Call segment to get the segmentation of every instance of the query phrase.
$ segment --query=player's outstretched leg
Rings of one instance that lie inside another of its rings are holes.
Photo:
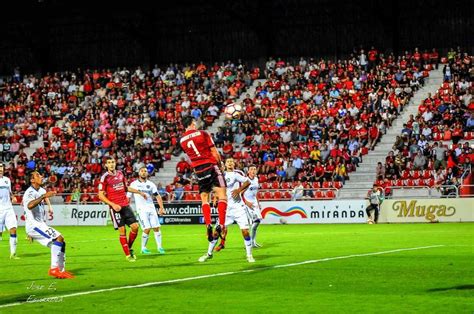
[[[151,253],[147,248],[147,244],[149,236],[150,230],[151,229],[144,229],[142,233],[141,249],[141,253],[144,254],[151,254]]]
[[[207,253],[199,258],[199,262],[204,262],[209,259],[212,259],[214,249],[217,243],[219,238],[219,233],[218,235],[217,231],[213,233],[213,237],[211,241],[209,241],[208,249]]]
[[[251,234],[252,246],[256,248],[258,248],[262,246],[256,242],[257,230],[260,224],[260,219],[258,219],[254,221],[251,227]]]
[[[126,259],[130,262],[134,262],[136,260],[131,255],[127,239],[125,226],[122,226],[118,228],[119,232],[119,239],[123,250],[125,255],[126,255]]]
[[[161,254],[165,254],[165,251],[163,247],[162,246],[162,235],[159,227],[152,229],[154,230],[154,234],[157,246],[158,253]]]
[[[51,245],[51,267],[48,273],[50,276],[62,279],[69,278],[75,278],[72,274],[63,270],[64,268],[65,256],[64,258],[65,250],[65,246],[64,237],[60,236],[54,240]]]
[[[227,200],[225,199],[219,199],[218,202],[217,207],[218,211],[219,223],[222,229],[223,230],[225,226],[225,222],[227,206]]]
[[[130,231],[128,241],[128,245],[130,253],[130,254],[134,260],[136,260],[136,256],[132,248],[134,242],[137,237],[139,228],[138,223],[134,223],[130,225],[131,230]]]
[[[243,228],[242,233],[244,239],[244,243],[246,251],[246,257],[248,262],[251,263],[255,262],[255,259],[253,258],[252,251],[252,241],[248,229],[244,229]]]
[[[16,228],[11,228],[10,231],[10,259],[19,259],[16,254],[17,244],[17,237]]]
[[[224,228],[221,233],[220,236],[221,240],[219,245],[215,248],[215,251],[219,251],[225,248],[225,246],[226,236],[228,232],[228,228],[224,226]]]

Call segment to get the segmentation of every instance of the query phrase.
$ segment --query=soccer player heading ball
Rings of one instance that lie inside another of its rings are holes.
[[[221,163],[221,157],[214,145],[212,138],[206,131],[196,129],[196,121],[190,116],[184,118],[182,124],[187,129],[180,140],[180,145],[191,161],[191,165],[197,177],[202,204],[202,209],[205,222],[207,229],[207,234],[209,245],[207,254],[198,260],[204,261],[212,257],[212,253],[215,245],[224,227],[227,204],[226,187],[225,179],[219,167]],[[211,222],[211,208],[209,202],[211,190],[215,193],[218,199],[217,210],[218,208],[219,223],[216,227],[216,234],[214,234]]]
[[[110,213],[114,228],[119,230],[121,244],[127,260],[133,262],[137,259],[132,249],[132,246],[137,236],[138,230],[138,225],[137,220],[129,204],[129,201],[126,194],[128,192],[140,194],[144,199],[148,198],[147,194],[128,186],[125,177],[121,171],[116,170],[116,162],[113,157],[108,157],[105,164],[107,171],[102,175],[99,186],[99,191],[98,195],[101,201],[102,201],[110,206]],[[125,225],[128,225],[131,229],[128,240],[127,242]]]
[[[25,192],[23,199],[23,205],[26,217],[25,226],[26,232],[29,237],[44,246],[51,248],[51,267],[49,271],[49,275],[58,278],[73,278],[74,276],[70,273],[65,271],[65,261],[66,243],[64,237],[56,230],[50,227],[45,223],[46,219],[45,202],[47,202],[49,197],[55,196],[56,192],[52,191],[47,192],[41,186],[43,181],[43,177],[38,171],[33,171],[29,176],[29,181],[31,185]]]

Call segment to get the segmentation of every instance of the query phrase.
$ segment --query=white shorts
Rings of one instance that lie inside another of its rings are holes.
[[[232,207],[228,208],[227,207],[225,226],[227,226],[232,225],[235,221],[239,226],[240,230],[249,229],[252,221],[249,210],[247,206],[243,204],[239,204],[237,205],[233,205]]]
[[[4,231],[4,227],[5,225],[7,231],[13,228],[17,228],[17,220],[16,215],[13,209],[9,210],[6,210],[0,211],[0,231]]]
[[[53,228],[50,227],[43,222],[35,222],[33,223],[26,223],[26,229],[27,235],[39,243],[44,246],[50,247],[51,243],[58,237],[62,234]]]
[[[252,221],[261,220],[263,219],[261,212],[261,209],[258,203],[256,202],[257,203],[252,203],[253,207],[254,208],[249,208],[250,213],[251,215]]]
[[[137,212],[137,217],[140,225],[143,230],[146,229],[156,228],[161,226],[157,212],[155,208],[151,208],[139,209]]]

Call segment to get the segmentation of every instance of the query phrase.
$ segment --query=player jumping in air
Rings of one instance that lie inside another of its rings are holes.
[[[241,198],[241,194],[249,187],[250,183],[244,173],[238,170],[235,170],[235,163],[233,158],[227,158],[225,164],[226,169],[225,176],[227,186],[228,208],[226,218],[225,227],[221,237],[221,242],[216,251],[219,251],[225,247],[225,240],[227,233],[227,228],[235,222],[239,225],[244,239],[244,244],[247,256],[247,261],[252,263],[255,262],[252,253],[252,243],[249,231],[251,221],[251,216],[247,207]]]
[[[12,201],[16,202],[16,198],[13,196],[11,188],[11,182],[8,177],[4,176],[5,166],[0,163],[0,231],[4,230],[3,229],[4,224],[5,225],[10,234],[10,259],[19,259],[16,254],[17,242],[17,221],[15,213],[13,209]]]
[[[129,204],[129,200],[127,196],[126,192],[136,193],[147,199],[147,194],[128,186],[125,177],[121,171],[116,170],[116,162],[112,157],[108,157],[105,164],[107,171],[102,175],[99,186],[99,191],[98,195],[101,201],[109,205],[111,217],[115,229],[119,231],[121,244],[127,260],[130,262],[134,262],[136,257],[133,251],[132,246],[137,236],[139,226],[138,225],[137,220]],[[131,229],[128,240],[127,242],[125,225],[128,225]]]
[[[148,195],[146,199],[138,194],[134,194],[134,198],[138,215],[140,225],[143,231],[142,236],[142,243],[141,250],[142,254],[152,254],[146,247],[149,235],[151,229],[153,229],[158,251],[161,255],[166,253],[162,246],[162,241],[160,228],[160,224],[157,211],[153,202],[153,196],[155,196],[159,207],[159,215],[164,215],[165,212],[162,199],[158,192],[156,185],[148,179],[148,172],[146,167],[139,168],[139,178],[131,183],[129,186]]]
[[[48,275],[58,278],[74,278],[73,275],[65,270],[66,250],[66,243],[64,237],[56,230],[48,226],[45,222],[46,220],[45,201],[57,193],[53,191],[46,192],[41,186],[43,181],[43,177],[39,172],[35,171],[30,174],[28,179],[31,185],[25,192],[23,199],[23,206],[26,218],[25,225],[26,232],[30,239],[35,240],[42,245],[51,248],[51,266]],[[49,211],[53,210],[50,206]]]
[[[184,118],[182,124],[187,129],[180,140],[180,146],[190,159],[192,167],[198,179],[199,191],[201,198],[203,215],[207,230],[207,235],[209,243],[207,255],[203,256],[198,260],[203,261],[212,258],[212,253],[218,238],[215,234],[220,235],[225,224],[225,220],[227,204],[226,187],[225,179],[219,167],[221,163],[221,157],[214,145],[212,138],[206,131],[196,129],[196,121],[190,116]],[[217,207],[220,225],[216,225],[216,233],[213,232],[211,221],[211,208],[209,202],[211,190],[215,193],[218,199]]]

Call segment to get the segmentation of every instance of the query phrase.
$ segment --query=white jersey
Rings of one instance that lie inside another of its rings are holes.
[[[1,177],[0,178],[0,211],[11,210],[13,211],[13,208],[11,200],[11,192],[12,194],[11,186],[11,182],[9,178],[4,176],[3,176]]]
[[[247,179],[250,183],[250,185],[246,191],[245,191],[243,197],[244,195],[245,200],[252,203],[252,204],[256,204],[258,203],[257,199],[257,195],[259,187],[259,182],[257,177],[256,175],[253,179],[247,178]]]
[[[137,209],[138,210],[150,208],[154,209],[153,198],[157,196],[158,194],[157,186],[152,182],[148,180],[144,182],[137,179],[130,184],[130,188],[131,187],[142,192],[148,194],[146,199],[137,193],[133,193],[134,198]]]
[[[238,170],[233,170],[235,171],[226,171],[225,173],[225,177],[227,188],[227,198],[228,208],[231,208],[236,205],[242,205],[243,203],[242,199],[240,197],[238,201],[236,201],[232,196],[232,192],[236,189],[238,189],[241,185],[242,184],[249,180],[248,179],[242,172]]]
[[[37,191],[33,186],[30,186],[25,192],[23,199],[23,206],[25,213],[26,220],[25,224],[33,224],[36,222],[46,222],[46,220],[45,201],[40,202],[37,206],[32,209],[28,209],[28,203],[34,200],[39,198],[43,195],[46,194],[46,190],[40,187]]]

